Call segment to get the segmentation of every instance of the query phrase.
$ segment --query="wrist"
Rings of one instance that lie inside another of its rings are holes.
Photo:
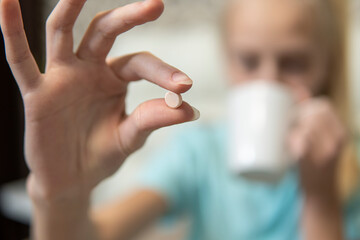
[[[304,193],[304,202],[302,218],[302,225],[304,233],[305,239],[334,239],[338,240],[343,239],[342,218],[342,212],[341,201],[335,184],[330,184],[328,185],[316,190],[316,192],[313,188],[310,192],[309,190]]]
[[[337,197],[331,198],[320,198],[311,196],[305,198],[302,215],[302,228],[304,232],[305,239],[316,239],[329,239],[339,240],[343,239],[343,228],[342,215],[341,204]]]
[[[315,173],[310,173],[303,170],[301,173],[301,184],[302,190],[307,199],[311,199],[318,200],[329,199],[333,199],[337,198],[339,194],[338,191],[338,186],[337,179],[335,171],[323,171]]]
[[[27,180],[27,191],[29,196],[31,200],[35,211],[39,212],[52,213],[60,212],[61,213],[65,213],[70,211],[79,213],[81,212],[85,213],[88,211],[90,204],[90,191],[86,191],[81,187],[75,184],[68,188],[60,188],[49,184],[45,184],[41,181],[31,172]]]
[[[332,204],[336,203],[340,201],[339,193],[336,185],[335,184],[331,186],[328,185],[324,186],[310,187],[312,188],[303,189],[303,191],[305,198],[306,202],[312,202],[316,203],[318,202],[324,204],[322,203]]]
[[[305,192],[304,199],[304,206],[307,211],[309,211],[323,215],[332,215],[336,214],[336,215],[340,214],[341,208],[341,200],[339,196],[339,194],[335,186],[331,187],[325,188],[318,191],[309,191]]]
[[[63,191],[51,191],[38,183],[33,175],[28,178],[27,187],[32,202],[33,210],[33,221],[34,225],[32,229],[34,239],[43,240],[51,239],[56,240],[64,239],[73,240],[85,239],[90,240],[99,240],[96,228],[89,215],[90,213],[90,196],[89,192],[80,190],[82,189],[74,186],[74,189]],[[74,190],[79,190],[76,194]]]
[[[44,208],[49,207],[49,208],[57,206],[57,207],[77,205],[88,206],[89,204],[91,191],[88,188],[74,183],[72,186],[66,187],[62,187],[52,186],[48,184],[43,184],[35,175],[31,173],[27,180],[27,192],[35,207],[38,205]]]
[[[80,202],[74,202],[71,204],[67,203],[62,205],[57,204],[55,205],[51,203],[46,206],[42,206],[35,203],[33,205],[33,223],[32,230],[34,239],[41,240],[46,240],[50,239],[55,240],[61,240],[65,239],[70,240],[99,240],[97,229],[89,215],[89,205],[87,204],[82,205]]]
[[[334,212],[338,212],[341,208],[341,202],[339,196],[336,194],[312,194],[310,195],[305,195],[304,204],[305,204],[305,208],[319,211],[327,213]]]

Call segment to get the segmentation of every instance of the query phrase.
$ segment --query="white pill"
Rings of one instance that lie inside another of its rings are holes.
[[[178,94],[171,92],[167,92],[165,96],[165,101],[167,105],[171,108],[175,108],[173,109],[179,108],[182,104],[182,96]]]

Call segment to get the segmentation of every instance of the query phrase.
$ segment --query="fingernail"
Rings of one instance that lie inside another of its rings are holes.
[[[174,73],[172,77],[173,81],[179,84],[184,85],[192,85],[193,83],[193,81],[186,75],[182,73],[176,72],[178,73]]]
[[[197,109],[193,107],[192,107],[194,115],[192,121],[195,121],[199,119],[200,117],[200,111]]]

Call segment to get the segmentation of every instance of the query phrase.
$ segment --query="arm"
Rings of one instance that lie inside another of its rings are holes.
[[[330,103],[324,99],[316,99],[314,100],[308,100],[300,109],[297,125],[293,130],[292,138],[292,148],[294,153],[300,160],[300,177],[304,200],[302,216],[302,226],[303,234],[306,240],[315,240],[319,239],[336,240],[344,240],[341,200],[338,191],[336,171],[344,142],[345,136],[344,129],[337,117]]]
[[[126,202],[118,209],[119,213],[114,218],[119,226],[112,224],[111,210],[104,210],[105,214],[95,214],[94,218],[90,217],[89,200],[92,189],[104,179],[116,172],[130,154],[142,147],[150,133],[159,128],[195,120],[198,115],[198,111],[185,102],[179,109],[169,109],[163,99],[147,100],[131,113],[126,112],[125,103],[127,88],[131,82],[143,79],[176,93],[184,93],[192,87],[192,80],[182,72],[148,53],[139,53],[107,60],[107,56],[117,36],[136,26],[156,19],[161,15],[164,6],[161,0],[146,0],[98,14],[90,25],[77,51],[73,52],[73,26],[86,0],[60,0],[47,22],[46,30],[47,50],[46,72],[41,74],[29,49],[22,23],[20,8],[18,0],[1,0],[1,27],[4,37],[8,61],[20,89],[23,98],[25,111],[25,156],[30,172],[27,184],[27,188],[34,207],[33,235],[36,240],[78,240],[113,239],[124,236],[130,236],[163,212],[163,201],[150,194]],[[124,219],[131,219],[135,227],[131,230]],[[125,230],[118,231],[115,227]]]
[[[301,168],[302,168],[302,182],[304,197],[304,201],[302,221],[302,225],[304,232],[305,239],[309,240],[318,239],[341,240],[345,239],[343,231],[343,226],[342,205],[340,196],[337,185],[336,170],[335,172],[336,164],[338,159],[332,159],[331,161],[325,161],[326,164],[322,166],[317,166],[312,164],[310,156],[307,156],[308,162],[303,161]],[[333,156],[337,158],[337,154]]]
[[[303,216],[302,223],[304,231],[305,238],[310,240],[315,239],[328,239],[341,240],[345,239],[343,232],[342,209],[341,204],[339,198],[336,194],[330,192],[321,196],[305,196],[305,200],[303,210]]]
[[[132,239],[164,213],[166,209],[166,204],[164,198],[153,192],[144,190],[137,192],[125,199],[122,199],[94,210],[90,210],[88,201],[82,201],[78,199],[67,203],[58,204],[46,202],[34,202],[34,220],[35,224],[32,229],[35,235],[33,239],[43,239],[42,236],[51,236],[56,235],[60,239],[114,240],[123,239]]]
[[[102,239],[106,240],[131,239],[142,230],[164,214],[167,208],[167,205],[163,197],[154,192],[146,190],[142,190],[133,194],[124,200],[118,201],[95,210],[92,213],[92,218],[96,225]]]

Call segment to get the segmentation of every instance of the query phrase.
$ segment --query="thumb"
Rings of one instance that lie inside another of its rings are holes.
[[[168,107],[163,99],[155,99],[143,103],[136,108],[133,113],[122,122],[120,124],[117,130],[118,131],[120,146],[125,155],[129,155],[138,149],[143,146],[148,136],[155,130],[160,128],[183,123],[198,120],[200,116],[200,112],[195,108],[184,102],[178,109],[173,109]]]

